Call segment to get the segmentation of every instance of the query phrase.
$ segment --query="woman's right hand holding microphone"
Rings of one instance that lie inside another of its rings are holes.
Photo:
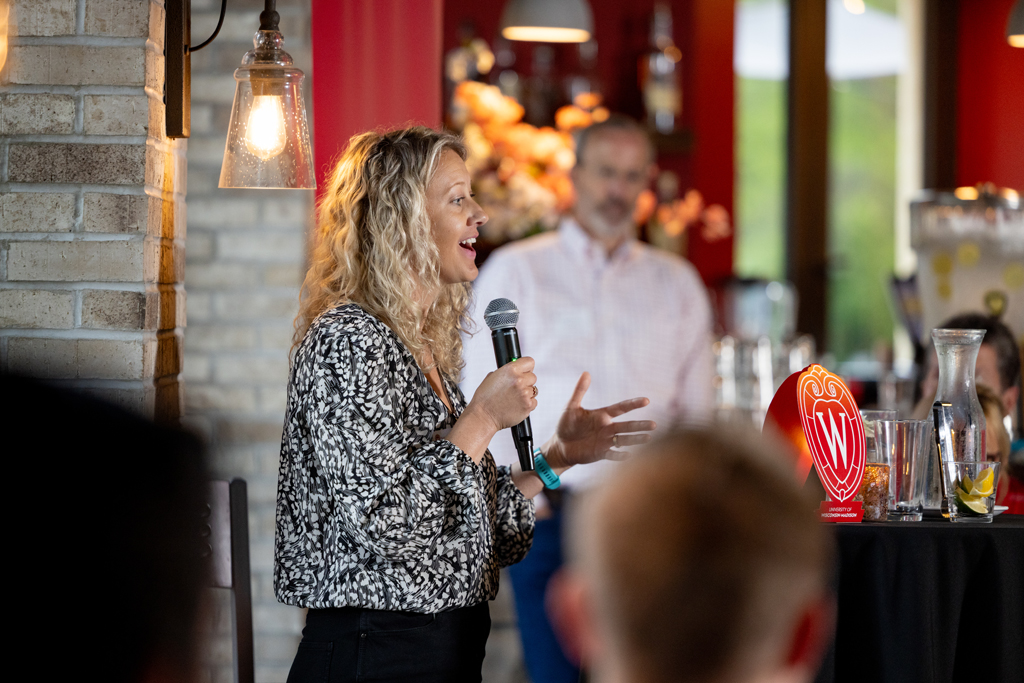
[[[537,377],[533,372],[535,361],[530,357],[522,357],[495,370],[487,375],[476,391],[465,412],[477,411],[493,424],[495,433],[520,423],[537,407],[537,392],[536,385]]]
[[[486,376],[449,435],[448,439],[461,448],[476,462],[480,461],[492,437],[498,432],[522,422],[537,406],[536,376],[533,371],[535,363],[531,357],[522,357],[497,369]]]

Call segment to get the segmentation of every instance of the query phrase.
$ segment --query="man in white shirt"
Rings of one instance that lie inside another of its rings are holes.
[[[593,374],[587,402],[600,406],[643,395],[651,405],[638,411],[633,419],[653,419],[663,426],[679,420],[700,420],[710,415],[712,398],[711,317],[706,292],[696,270],[685,260],[637,241],[633,213],[637,199],[656,173],[653,147],[644,129],[626,117],[615,117],[582,131],[577,142],[577,164],[571,173],[578,200],[557,231],[522,240],[495,251],[484,265],[474,286],[473,318],[478,332],[465,341],[464,391],[468,397],[495,366],[494,353],[482,312],[490,300],[501,297],[511,299],[521,311],[517,327],[523,353],[535,358],[538,381],[538,407],[531,416],[535,443],[542,443],[553,434],[560,415],[583,371]],[[539,505],[533,548],[524,561],[510,568],[526,662],[533,683],[576,680],[579,672],[558,647],[542,606],[548,580],[561,564],[560,497],[551,496]],[[609,475],[616,463],[604,462],[582,468],[573,468],[562,475],[563,490],[578,491]],[[499,464],[512,464],[517,458],[510,434],[498,434],[489,448]]]

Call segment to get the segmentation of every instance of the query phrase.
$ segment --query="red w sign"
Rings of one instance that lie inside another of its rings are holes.
[[[801,424],[811,452],[817,473],[832,501],[845,503],[857,495],[864,475],[866,446],[864,430],[857,406],[849,390],[840,378],[818,365],[812,365],[799,376],[797,396]]]

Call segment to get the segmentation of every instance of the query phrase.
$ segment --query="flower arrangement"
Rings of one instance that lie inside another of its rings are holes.
[[[477,200],[488,214],[490,220],[481,229],[482,237],[492,244],[498,244],[555,227],[560,215],[572,205],[574,198],[569,172],[575,163],[574,143],[569,132],[548,127],[538,128],[522,122],[524,110],[515,100],[502,94],[497,87],[473,81],[462,81],[456,88],[454,96],[456,123],[461,123],[468,152],[467,165],[472,176]]]
[[[467,161],[477,200],[490,218],[481,229],[481,237],[493,246],[557,227],[558,219],[574,204],[574,193],[569,173],[575,163],[575,145],[572,132],[608,118],[610,112],[600,105],[600,96],[588,93],[577,97],[573,104],[562,107],[555,114],[556,127],[536,127],[523,122],[524,108],[515,100],[502,94],[496,87],[465,79],[457,85],[454,94],[452,124],[461,128],[468,153]],[[657,193],[647,190],[638,200],[635,216],[638,225],[647,225],[646,233],[652,243],[678,253],[684,249],[682,237],[687,227],[698,222],[703,222],[702,237],[711,242],[731,235],[728,213],[719,204],[705,207],[702,196],[695,190],[688,191],[683,198],[659,202],[658,195],[675,197],[678,181],[674,174],[662,174]],[[666,182],[674,188],[662,187]]]
[[[659,203],[658,194],[651,190],[645,190],[638,199],[633,218],[637,224],[645,226],[648,241],[656,246],[683,255],[687,252],[683,238],[688,227],[699,225],[701,237],[707,242],[714,242],[728,237],[733,233],[728,211],[719,204],[705,205],[702,193],[690,188],[681,199],[667,200]],[[658,179],[659,190],[663,190],[662,184],[678,183],[673,173],[667,177],[664,173]],[[667,196],[673,196],[675,192],[666,192]]]

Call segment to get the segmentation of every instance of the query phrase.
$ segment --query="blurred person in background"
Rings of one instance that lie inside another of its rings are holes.
[[[1008,514],[1024,514],[1024,484],[1021,480],[1019,470],[1012,465],[1009,459],[1011,446],[1009,436],[1003,425],[1003,419],[1006,415],[1004,406],[998,395],[985,384],[977,384],[978,397],[986,418],[986,447],[988,460],[1000,463],[996,499],[996,505],[1006,505]]]
[[[194,437],[153,423],[100,401],[28,379],[0,374],[0,414],[12,447],[5,465],[8,487],[18,491],[6,497],[7,543],[13,589],[8,593],[7,608],[17,616],[13,652],[35,664],[38,677],[45,680],[73,680],[91,676],[110,683],[189,683],[199,679],[197,642],[202,590],[206,583],[206,540],[201,536],[206,485],[201,445]]]
[[[657,442],[619,469],[613,486],[601,486],[581,496],[570,512],[567,567],[554,579],[548,601],[552,617],[568,651],[580,658],[592,680],[601,683],[644,683],[785,681],[795,683],[813,680],[833,630],[835,606],[828,584],[834,553],[829,529],[819,523],[813,504],[794,479],[790,458],[753,433],[723,435],[719,431],[678,431]]]
[[[489,301],[502,297],[512,300],[521,312],[517,327],[523,351],[533,357],[541,394],[530,420],[537,443],[550,437],[582,371],[595,371],[589,397],[601,406],[631,396],[648,396],[651,405],[636,414],[666,425],[678,420],[706,418],[712,410],[711,314],[706,291],[694,267],[680,257],[639,242],[633,215],[637,200],[656,175],[654,148],[645,130],[630,118],[616,115],[584,129],[578,134],[575,166],[571,174],[577,200],[570,214],[562,219],[557,231],[521,240],[496,250],[484,265],[474,287],[476,335],[466,339],[464,391],[470,395],[495,366],[494,351],[482,314]],[[533,683],[575,683],[580,673],[559,648],[543,607],[547,583],[562,563],[561,507],[574,493],[609,475],[615,463],[605,462],[565,474],[560,490],[539,495],[533,547],[525,559],[510,568],[519,627],[527,667]],[[502,434],[490,444],[497,463],[513,464],[517,459],[511,436]]]

